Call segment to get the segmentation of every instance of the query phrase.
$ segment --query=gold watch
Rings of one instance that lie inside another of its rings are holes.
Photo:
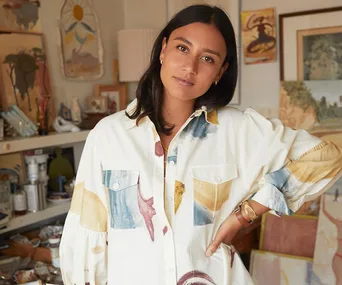
[[[241,208],[243,212],[244,212],[246,216],[248,216],[251,222],[252,222],[258,218],[257,214],[255,212],[251,206],[249,205],[248,201],[243,201],[241,205]]]

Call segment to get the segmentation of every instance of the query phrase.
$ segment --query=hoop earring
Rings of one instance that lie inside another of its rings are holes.
[[[160,60],[160,64],[162,65],[163,64],[163,60],[161,58]]]

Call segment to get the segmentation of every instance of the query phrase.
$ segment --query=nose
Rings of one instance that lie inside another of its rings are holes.
[[[198,71],[198,67],[199,61],[197,58],[189,56],[185,62],[184,61],[183,70],[187,73],[197,75]]]

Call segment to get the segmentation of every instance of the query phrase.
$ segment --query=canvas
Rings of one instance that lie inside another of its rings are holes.
[[[263,250],[286,254],[306,257],[313,258],[316,238],[317,227],[318,221],[317,217],[300,215],[288,216],[279,217],[268,213],[268,214],[263,215],[262,221],[260,243],[259,249]]]
[[[59,23],[61,59],[62,71],[66,79],[89,80],[101,78],[104,72],[103,63],[103,48],[96,14],[89,0],[64,0],[61,10]]]
[[[281,84],[280,95],[279,118],[286,126],[296,129],[305,129],[314,135],[326,140],[329,139],[340,145],[341,141],[342,121],[342,97],[341,93],[342,87],[342,81],[333,81],[329,80],[325,81],[283,81]]]
[[[0,91],[2,104],[5,110],[14,103],[24,112],[27,117],[35,123],[39,122],[44,114],[48,112],[49,125],[51,125],[55,117],[55,110],[53,105],[53,101],[49,76],[49,71],[45,53],[42,35],[36,34],[20,34],[13,33],[9,34],[0,34],[0,44],[1,48],[0,53]]]
[[[250,268],[250,272],[255,285],[284,285],[282,284],[291,285],[310,285],[311,274],[312,270],[312,259],[308,258],[286,255],[263,251],[256,250],[252,250],[251,255]]]
[[[312,29],[299,30],[297,33],[298,59],[297,57],[298,77],[299,80],[342,80],[342,67],[341,63],[342,59],[342,26],[336,26],[334,27],[328,27]]]
[[[0,31],[30,32],[35,33],[41,33],[40,14],[40,1],[36,0],[0,0]]]
[[[321,209],[319,219],[316,243],[314,255],[313,270],[316,276],[317,284],[342,284],[342,194],[342,188],[338,184],[338,188],[339,192],[338,195],[331,195],[325,194],[321,200]]]
[[[268,9],[252,11],[243,11],[241,14],[241,21],[242,41],[244,57],[244,64],[250,64],[265,63],[272,62],[276,60],[276,30],[275,9],[271,8]]]

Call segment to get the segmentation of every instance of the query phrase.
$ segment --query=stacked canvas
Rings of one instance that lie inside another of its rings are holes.
[[[259,250],[253,250],[251,255],[250,270],[253,279],[256,285],[284,285],[340,285],[342,281],[342,196],[338,189],[342,189],[342,178],[334,184],[330,191],[320,199],[319,216],[299,215],[279,217],[269,214],[263,215]]]

